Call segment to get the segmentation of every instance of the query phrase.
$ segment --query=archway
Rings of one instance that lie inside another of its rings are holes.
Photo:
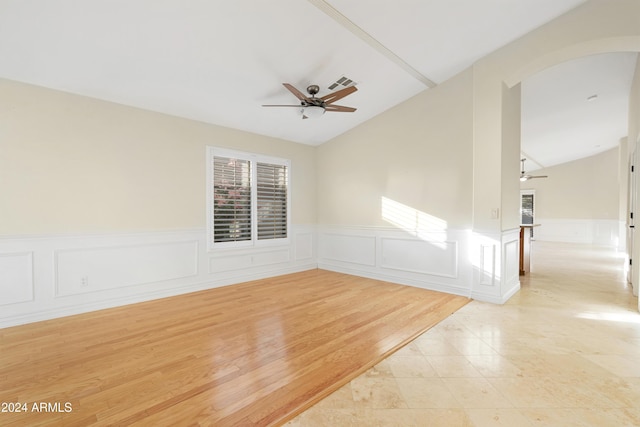
[[[475,63],[473,67],[473,237],[473,245],[484,249],[487,236],[495,253],[491,266],[500,279],[493,282],[491,286],[484,286],[480,276],[474,280],[474,287],[485,294],[494,294],[504,301],[520,287],[517,278],[513,281],[510,274],[514,269],[512,236],[515,229],[519,229],[519,138],[513,130],[519,125],[519,118],[514,112],[520,108],[520,83],[534,73],[559,63],[588,55],[609,52],[640,52],[640,2],[625,0],[612,0],[606,2],[588,1],[577,8]],[[629,141],[636,141],[639,134],[640,123],[630,133]],[[492,215],[499,206],[500,215]]]
[[[628,166],[633,164],[638,142],[640,142],[640,95],[636,94],[640,88],[640,42],[639,37],[624,37],[601,40],[595,40],[589,43],[583,43],[540,56],[524,66],[509,79],[509,85],[523,85],[523,102],[525,102],[527,80],[531,79],[552,69],[556,69],[568,63],[584,62],[585,58],[616,57],[634,58],[630,61],[631,67],[625,76],[626,80],[631,82],[627,95],[625,111],[610,112],[610,114],[624,114],[624,118],[628,120],[628,126],[618,136],[615,141],[620,141],[618,148],[620,156],[616,165],[616,172],[620,173],[618,184],[619,210],[617,219],[622,226],[611,225],[611,229],[616,235],[620,242],[619,249],[626,251],[627,260],[640,259],[640,233],[634,233],[631,201],[637,200],[640,180],[639,174],[633,174]],[[628,277],[633,286],[634,295],[638,296],[638,289],[640,282],[640,270],[637,263],[631,265]]]

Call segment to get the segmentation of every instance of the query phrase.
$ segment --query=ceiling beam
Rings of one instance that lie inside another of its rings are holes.
[[[316,7],[346,29],[351,32],[380,53],[400,67],[409,74],[429,88],[434,88],[437,84],[422,74],[385,46],[329,4],[324,0],[309,0],[307,1]]]

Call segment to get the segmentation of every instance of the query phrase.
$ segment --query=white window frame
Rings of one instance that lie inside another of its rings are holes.
[[[528,195],[532,195],[533,197],[533,202],[532,206],[533,214],[533,221],[535,224],[536,210],[536,198],[535,193],[536,193],[535,189],[528,189],[524,190],[520,190],[520,223],[522,219],[522,200],[523,196]]]
[[[221,249],[246,248],[289,244],[290,239],[291,225],[291,160],[276,157],[211,146],[207,146],[206,193],[207,247],[208,251]],[[214,242],[214,169],[213,164],[214,157],[224,157],[251,161],[251,240],[226,242]],[[286,237],[280,238],[258,240],[257,178],[257,170],[256,163],[265,163],[285,166],[287,170],[286,223]]]

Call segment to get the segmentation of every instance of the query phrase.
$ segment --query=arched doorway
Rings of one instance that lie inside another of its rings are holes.
[[[618,137],[610,138],[608,145],[618,142],[619,158],[616,168],[617,180],[619,188],[617,189],[618,205],[617,219],[621,226],[610,225],[615,233],[619,248],[627,252],[627,259],[640,259],[640,233],[634,233],[633,214],[633,203],[637,198],[639,176],[632,173],[637,144],[640,140],[639,132],[640,124],[640,95],[636,94],[640,80],[640,65],[638,39],[627,38],[595,41],[591,44],[585,43],[562,50],[566,59],[562,62],[560,52],[545,55],[533,61],[525,67],[531,74],[525,75],[522,71],[517,84],[522,87],[523,115],[527,113],[524,106],[527,101],[527,81],[554,69],[565,68],[570,69],[572,64],[593,62],[604,59],[622,58],[632,66],[627,68],[624,78],[619,79],[618,83],[625,79],[627,95],[626,108],[610,112],[620,118],[622,115],[626,122]],[[628,279],[633,285],[634,295],[638,296],[638,286],[640,282],[640,271],[637,265],[630,265]],[[583,97],[582,102],[597,102],[597,89],[594,93]],[[532,148],[524,149],[526,143],[524,134],[526,130],[523,123],[523,151],[527,152]],[[599,144],[589,147],[593,150],[612,148],[606,145],[600,148]],[[576,78],[573,83],[581,76],[573,74]],[[543,169],[541,173],[547,173],[547,169]],[[546,62],[547,68],[541,67]],[[533,154],[533,158],[540,157]],[[631,50],[635,43],[636,48]]]

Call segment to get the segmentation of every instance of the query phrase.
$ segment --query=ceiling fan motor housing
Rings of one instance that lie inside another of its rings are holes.
[[[319,86],[317,85],[310,85],[307,87],[307,91],[312,97],[316,95],[319,91]]]

